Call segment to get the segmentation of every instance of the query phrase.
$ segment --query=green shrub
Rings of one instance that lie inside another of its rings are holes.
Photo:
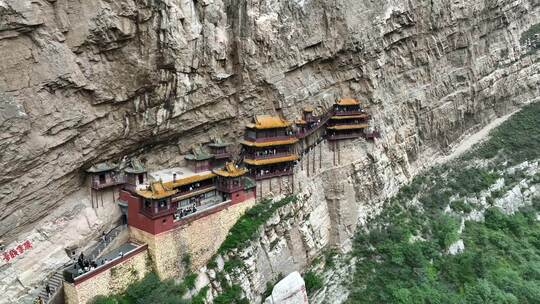
[[[305,282],[306,290],[308,294],[312,294],[315,291],[323,287],[323,283],[321,278],[315,272],[309,271],[305,273],[303,278]]]
[[[185,276],[183,281],[185,285],[188,289],[193,289],[195,286],[196,281],[197,277],[197,274],[195,273],[190,272]]]
[[[463,200],[455,200],[457,201],[452,201],[450,204],[451,209],[455,211],[456,212],[470,213],[472,211],[472,207]]]

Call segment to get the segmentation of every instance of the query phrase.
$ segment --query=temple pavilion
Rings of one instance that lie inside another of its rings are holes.
[[[214,157],[211,153],[207,153],[202,147],[199,146],[192,148],[192,153],[185,156],[185,158],[187,165],[192,171],[196,172],[200,172],[209,171],[212,166],[212,161]]]
[[[246,175],[249,171],[248,169],[240,167],[231,162],[227,162],[223,168],[213,170],[213,173],[217,175],[217,189],[223,196],[223,201],[231,200],[233,204],[238,203],[250,198],[254,198],[256,194],[255,191],[256,182]]]
[[[215,138],[212,143],[208,144],[211,150],[210,154],[213,156],[212,167],[217,168],[224,167],[227,162],[231,161],[232,155],[228,148],[232,143],[225,142],[219,138]]]
[[[269,179],[275,177],[292,175],[294,162],[299,159],[295,149],[295,144],[299,141],[292,132],[291,123],[280,117],[267,115],[255,116],[254,122],[247,125],[244,138],[241,142],[243,146],[243,161],[249,170],[251,175],[257,180]]]
[[[369,115],[362,109],[359,101],[351,98],[345,98],[339,100],[334,104],[332,114],[327,126],[327,137],[329,140],[352,139],[360,137],[364,135],[364,129],[368,128],[368,123]]]
[[[112,194],[112,198],[114,202],[115,200],[114,189],[124,184],[125,180],[123,173],[118,169],[118,165],[113,163],[104,162],[93,165],[85,171],[90,174],[90,181],[91,203],[93,208],[98,208],[101,202],[102,208],[104,204],[103,199],[103,191],[107,189],[113,189]]]

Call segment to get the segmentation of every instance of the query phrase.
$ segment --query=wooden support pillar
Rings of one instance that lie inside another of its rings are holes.
[[[311,176],[310,175],[310,171],[309,158],[309,151],[308,149],[306,154],[307,164],[307,169],[306,167],[307,171],[306,169],[307,173],[307,177]]]
[[[313,154],[313,160],[312,162],[313,174],[317,173],[316,172],[316,154],[315,147],[314,145],[313,150],[314,150],[312,154]]]
[[[279,187],[280,195],[282,192],[282,176],[279,176],[278,179]]]
[[[338,159],[338,164],[341,164],[340,153],[340,145],[339,141],[337,141]]]
[[[335,141],[332,141],[332,145],[333,157],[333,164],[335,167],[336,163],[336,152],[335,145]]]
[[[90,189],[91,195],[91,205],[93,209],[94,207],[94,192],[92,188]]]
[[[272,189],[272,178],[269,178],[269,190],[271,193]]]
[[[291,181],[292,179],[291,185],[292,189],[292,193],[294,193],[294,171],[293,174],[291,176]]]
[[[322,142],[320,142],[319,145],[319,169],[322,169]]]

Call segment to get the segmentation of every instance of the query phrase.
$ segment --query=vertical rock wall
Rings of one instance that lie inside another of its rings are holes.
[[[399,183],[408,179],[436,153],[445,150],[467,132],[540,96],[537,47],[521,39],[524,32],[540,22],[538,0],[464,1],[403,1],[311,0],[295,1],[259,0],[88,0],[0,0],[0,167],[0,236],[8,246],[30,237],[41,240],[33,260],[40,261],[31,272],[39,275],[62,264],[66,258],[64,248],[83,242],[118,218],[111,213],[91,211],[85,186],[84,169],[96,162],[128,155],[139,155],[150,169],[181,163],[182,157],[193,143],[205,142],[215,135],[233,141],[241,136],[243,126],[254,114],[281,113],[290,119],[296,118],[303,106],[328,107],[337,97],[350,96],[361,99],[371,109],[374,124],[382,130],[383,138],[378,147],[350,167],[352,173],[332,173],[320,179],[317,189],[324,189],[321,199],[335,202],[328,209],[328,238],[345,246],[362,212],[373,207],[372,197],[393,192]],[[23,257],[0,267],[0,273],[12,299],[31,291],[36,285],[34,280],[20,280],[21,265],[29,261]],[[358,142],[352,142],[361,151],[369,148]],[[340,178],[348,181],[344,187],[337,182]],[[61,227],[86,227],[66,231]]]

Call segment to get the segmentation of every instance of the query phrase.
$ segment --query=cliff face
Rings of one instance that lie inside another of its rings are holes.
[[[109,213],[92,214],[84,187],[84,169],[97,162],[126,155],[140,155],[150,169],[177,163],[193,143],[205,142],[215,135],[234,140],[241,136],[243,125],[255,114],[279,112],[293,119],[304,105],[328,107],[339,96],[353,96],[370,106],[374,125],[383,130],[383,140],[368,160],[380,157],[388,160],[385,166],[366,176],[359,167],[353,185],[356,198],[346,207],[329,211],[345,215],[351,207],[360,210],[372,199],[370,192],[363,192],[360,183],[378,183],[382,186],[371,190],[391,193],[391,187],[411,177],[435,153],[445,149],[468,131],[539,96],[538,55],[520,40],[522,33],[540,22],[540,3],[535,0],[455,1],[446,0],[420,1],[296,0],[292,1],[188,0],[47,0],[0,0],[0,161],[0,237],[8,242],[25,237],[31,229],[51,222],[51,228],[38,237],[58,253],[77,240],[77,233],[63,243],[54,240],[65,233],[52,226],[83,221],[89,227],[105,224],[113,218]],[[347,234],[339,230],[330,237],[347,242]],[[347,221],[347,227],[354,227],[358,216],[354,213]],[[354,150],[367,148],[357,143]],[[337,199],[323,195],[327,201]]]

